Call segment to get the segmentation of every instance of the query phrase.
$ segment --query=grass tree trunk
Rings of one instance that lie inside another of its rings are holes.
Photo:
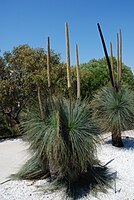
[[[112,132],[112,145],[116,147],[123,147],[124,146],[121,136],[121,131],[119,130],[115,130],[113,131]]]

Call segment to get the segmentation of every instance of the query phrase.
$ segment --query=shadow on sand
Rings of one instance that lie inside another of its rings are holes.
[[[124,145],[124,147],[119,148],[122,149],[129,149],[127,150],[132,149],[133,151],[134,147],[134,137],[124,136],[122,136],[122,140]],[[110,138],[109,140],[105,141],[106,144],[111,144],[112,146],[112,142]]]

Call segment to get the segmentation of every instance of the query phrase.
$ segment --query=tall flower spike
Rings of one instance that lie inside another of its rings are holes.
[[[111,67],[112,73],[114,85],[114,89],[116,86],[114,75],[114,67],[113,60],[113,56],[112,43],[110,41],[110,53]]]
[[[119,70],[120,72],[119,67],[120,67],[119,64],[119,36],[117,32],[116,39],[116,52],[117,66],[117,74],[118,82],[117,80],[118,84],[119,86]]]
[[[80,99],[80,76],[79,63],[78,50],[78,46],[76,43],[76,67],[77,81],[77,99]]]
[[[68,25],[68,23],[65,24],[66,36],[66,55],[67,69],[67,84],[69,90],[71,87],[70,71],[70,53],[69,40]]]
[[[111,65],[108,55],[105,42],[104,39],[101,29],[99,22],[97,25],[98,27],[99,32],[103,47],[104,51],[104,52],[106,59],[108,65],[110,78],[112,87],[114,87],[114,83],[112,73]]]
[[[47,49],[47,70],[48,84],[48,88],[52,87],[51,86],[51,74],[50,61],[50,39],[48,36]]]
[[[120,53],[119,66],[119,76],[118,74],[119,78],[119,85],[121,88],[121,78],[122,74],[121,76],[122,68],[122,34],[120,29]]]

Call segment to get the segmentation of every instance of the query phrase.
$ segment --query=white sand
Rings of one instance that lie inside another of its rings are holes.
[[[117,172],[117,176],[116,180],[113,184],[113,188],[108,190],[108,194],[98,193],[98,198],[93,197],[89,193],[88,197],[82,199],[101,200],[134,200],[134,131],[129,131],[124,133],[123,139],[125,146],[124,148],[117,148],[112,146],[110,142],[109,142],[111,138],[110,134],[104,134],[104,143],[101,148],[98,149],[98,156],[102,163],[104,164],[111,160],[112,160],[108,165],[112,172]],[[0,185],[0,200],[27,200],[25,199],[32,200],[44,200],[48,199],[63,200],[65,199],[62,192],[58,191],[55,193],[44,193],[38,190],[36,186],[46,182],[47,181],[38,181],[34,182],[30,181],[10,181]],[[26,158],[26,148],[25,144],[20,141],[22,140],[16,140],[12,141],[6,141],[0,143],[0,182],[4,181],[9,174],[15,172],[19,166],[23,163]],[[127,135],[130,138],[126,138]]]
[[[5,180],[7,180],[9,175],[16,172],[25,161],[27,158],[28,153],[26,152],[27,148],[26,143],[22,142],[22,140],[20,139],[12,139],[10,140],[0,141],[0,183],[4,181]]]

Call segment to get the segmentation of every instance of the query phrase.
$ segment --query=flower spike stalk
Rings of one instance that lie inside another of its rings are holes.
[[[48,83],[48,87],[50,90],[51,86],[51,74],[50,61],[50,39],[48,36],[47,47],[47,71]]]
[[[107,51],[106,46],[103,35],[101,29],[99,22],[97,25],[98,25],[98,29],[100,34],[100,36],[102,43],[105,55],[109,70],[110,78],[112,86],[113,88],[114,86],[114,80],[113,79],[111,66]]]
[[[39,85],[37,88],[38,96],[38,100],[40,112],[41,118],[44,119],[45,117],[43,106],[41,94],[41,89]]]
[[[114,83],[114,89],[116,86],[116,84],[114,76],[114,67],[113,60],[113,56],[112,43],[110,41],[110,57],[111,63],[112,75]]]
[[[121,78],[122,64],[122,34],[120,29],[120,53],[119,66],[119,71],[118,74],[119,72],[118,76],[119,86],[121,89]]]
[[[118,80],[118,84],[119,82],[119,36],[117,32],[116,39],[116,54],[117,64],[117,68]]]
[[[70,71],[70,53],[69,40],[68,25],[68,23],[65,24],[66,36],[66,55],[67,69],[67,82],[68,90],[70,90],[71,86]]]
[[[79,63],[78,50],[78,46],[76,43],[76,67],[77,81],[77,97],[78,101],[80,98],[80,76]]]

